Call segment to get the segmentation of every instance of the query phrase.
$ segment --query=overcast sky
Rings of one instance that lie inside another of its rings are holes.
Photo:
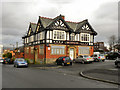
[[[68,21],[79,22],[85,19],[87,19],[94,29],[98,34],[95,38],[95,41],[102,41],[106,43],[107,45],[109,37],[112,35],[118,35],[118,0],[21,0],[17,2],[14,0],[3,0],[0,4],[1,13],[0,14],[0,20],[2,24],[2,29],[0,28],[2,31],[2,38],[1,37],[0,40],[2,39],[2,43],[2,44],[6,46],[10,46],[10,44],[14,44],[14,46],[16,42],[18,42],[20,47],[22,44],[22,36],[27,32],[28,28],[30,22],[37,23],[39,15],[40,16],[53,18],[61,14],[65,16],[65,20]],[[2,3],[2,7],[1,9],[1,5]]]

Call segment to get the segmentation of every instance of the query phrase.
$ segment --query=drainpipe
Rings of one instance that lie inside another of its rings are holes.
[[[44,58],[44,64],[46,64],[46,38],[47,30],[45,30],[45,51],[44,55],[45,53]]]

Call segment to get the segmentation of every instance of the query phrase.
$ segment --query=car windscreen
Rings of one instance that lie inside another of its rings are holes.
[[[70,60],[70,57],[66,57],[65,60]]]
[[[22,62],[26,61],[23,59],[17,59],[17,61]]]
[[[88,55],[84,55],[85,58],[90,56],[88,56]]]
[[[99,56],[104,56],[104,54],[100,54]]]

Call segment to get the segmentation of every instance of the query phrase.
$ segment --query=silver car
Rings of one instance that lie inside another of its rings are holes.
[[[75,60],[74,58],[73,62],[79,62],[83,64],[85,63],[89,63],[94,61],[95,60],[91,57],[87,55],[82,55],[78,56]]]
[[[26,61],[22,58],[16,58],[14,62],[14,67],[18,67],[16,68],[21,67],[23,66],[28,67],[28,65],[27,61]]]

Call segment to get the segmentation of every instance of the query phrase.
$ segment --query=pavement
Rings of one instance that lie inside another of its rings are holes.
[[[114,68],[116,69],[94,69],[81,72],[80,73],[81,76],[86,78],[100,81],[114,84],[120,85],[120,70],[119,72],[120,69],[118,68]]]
[[[59,66],[55,64],[29,64],[29,67],[36,68],[45,69],[58,68],[63,66]]]

